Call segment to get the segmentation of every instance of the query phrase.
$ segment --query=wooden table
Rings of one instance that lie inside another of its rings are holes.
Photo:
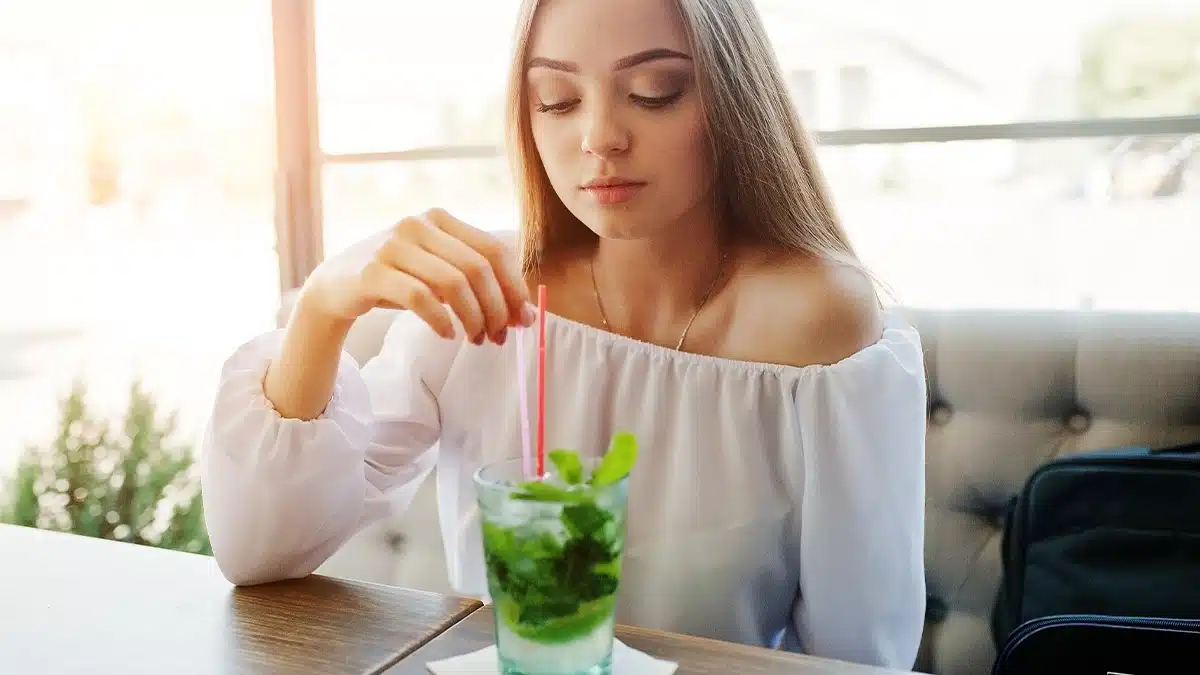
[[[897,671],[711,640],[630,627],[617,627],[617,637],[625,644],[656,657],[679,663],[676,675],[909,675],[909,671]],[[384,675],[429,675],[425,663],[473,651],[494,644],[493,616],[490,607],[483,607],[432,640],[386,671]]]
[[[0,672],[54,675],[112,673],[127,675],[326,674],[362,675],[380,673],[480,606],[478,602],[423,592],[313,576],[303,580],[240,588],[233,587],[219,573],[212,558],[123,543],[0,524]]]

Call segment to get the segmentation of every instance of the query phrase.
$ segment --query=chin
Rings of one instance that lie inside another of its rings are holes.
[[[604,239],[625,240],[636,240],[654,236],[661,228],[655,223],[662,223],[661,219],[650,218],[630,210],[619,211],[611,208],[605,209],[586,208],[575,210],[575,215],[589,229],[599,237]]]

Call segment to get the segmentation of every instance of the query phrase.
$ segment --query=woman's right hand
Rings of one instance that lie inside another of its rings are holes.
[[[477,345],[487,340],[503,345],[509,327],[531,325],[535,318],[527,287],[511,250],[495,237],[458,220],[440,208],[404,219],[387,231],[377,234],[322,262],[310,276],[301,292],[300,304],[331,322],[347,326],[374,307],[410,310],[422,318],[435,332],[448,339],[456,336],[450,311],[454,312],[465,330],[467,339]]]

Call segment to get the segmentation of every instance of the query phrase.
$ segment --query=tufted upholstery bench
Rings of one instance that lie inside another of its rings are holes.
[[[1035,468],[1051,458],[1082,451],[1138,444],[1161,445],[1200,439],[1200,314],[953,311],[911,313],[925,346],[930,405],[927,445],[927,538],[928,622],[918,669],[942,675],[985,675],[994,657],[990,629],[990,614],[999,580],[1001,530],[1007,505]]]
[[[1115,314],[1092,312],[909,310],[908,314],[923,336],[929,385],[927,548],[926,553],[928,586],[927,627],[916,669],[940,675],[987,675],[994,657],[990,631],[990,614],[1000,575],[1000,534],[1007,505],[1035,468],[1052,457],[1087,450],[1136,444],[1161,445],[1200,439],[1200,314]],[[433,480],[426,480],[409,511],[365,530],[331,559],[318,572],[449,592],[437,523]],[[346,348],[361,364],[378,351],[391,314],[379,310],[358,321]]]

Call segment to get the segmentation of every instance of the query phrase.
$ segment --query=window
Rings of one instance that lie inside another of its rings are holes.
[[[857,66],[841,66],[838,71],[839,79],[838,85],[839,123],[839,128],[855,128],[864,126],[869,114],[870,95],[869,86],[869,72],[865,67]]]
[[[325,209],[327,228],[324,243],[328,251],[340,250],[392,224],[402,217],[419,213],[433,205],[440,206],[465,222],[488,231],[514,231],[517,227],[516,206],[507,166],[501,157],[329,165],[324,171]]]
[[[274,155],[270,5],[265,1],[214,0],[198,3],[110,0],[102,3],[0,0],[0,288],[0,409],[0,475],[7,476],[23,444],[53,442],[59,400],[78,376],[87,385],[88,401],[98,416],[122,416],[133,380],[140,378],[163,411],[179,411],[179,443],[192,443],[207,413],[221,363],[247,336],[271,328],[279,297],[278,260],[274,248],[272,184]]]
[[[1188,227],[1187,205],[1200,195],[1200,10],[1181,0],[1118,0],[1042,3],[1035,21],[1005,5],[986,7],[944,0],[892,3],[876,1],[756,0],[795,104],[819,142],[823,163],[846,223],[861,250],[902,302],[920,306],[1061,307],[1200,311],[1200,296],[1179,291],[1199,282],[1181,251],[1196,250],[1200,228]],[[326,221],[322,237],[330,251],[418,209],[440,204],[482,225],[504,230],[516,220],[500,151],[500,107],[516,0],[449,0],[439,3],[318,1],[317,24]],[[456,35],[457,49],[437,48],[444,35]]]
[[[499,142],[502,129],[502,106],[512,30],[519,2],[515,0],[443,0],[439,2],[344,0],[316,0],[317,73],[319,77],[321,150],[332,154],[400,150],[432,146],[490,145]],[[454,49],[447,49],[447,36],[453,36]]]
[[[1097,2],[1060,1],[1037,4],[1035,19],[1005,3],[982,5],[941,0],[891,3],[874,0],[755,0],[784,72],[813,68],[832,79],[871,82],[872,126],[885,128],[1030,121],[1200,114],[1200,9],[1185,0],[1108,0]]]
[[[797,69],[791,71],[789,79],[791,96],[798,112],[805,125],[812,129],[820,126],[816,71],[809,69]]]
[[[902,305],[931,308],[1074,309],[1160,311],[1200,311],[1200,268],[1194,264],[1194,252],[1200,249],[1200,233],[1194,205],[1200,198],[1200,165],[1183,161],[1185,148],[1195,147],[1196,137],[1168,135],[1133,144],[1109,138],[1032,141],[972,141],[822,148],[844,224],[863,257]]]
[[[334,252],[407,216],[438,205],[482,230],[515,229],[515,206],[506,165],[496,149],[503,136],[503,106],[512,26],[518,5],[515,0],[449,0],[437,3],[318,0],[316,4],[317,63],[320,86],[321,149],[335,157],[324,169],[325,210],[324,249]],[[410,151],[433,147],[468,149],[451,157],[375,162],[344,161],[338,157],[378,151]],[[454,35],[457,48],[445,50],[445,35]],[[473,157],[470,148],[484,148],[484,157]]]

